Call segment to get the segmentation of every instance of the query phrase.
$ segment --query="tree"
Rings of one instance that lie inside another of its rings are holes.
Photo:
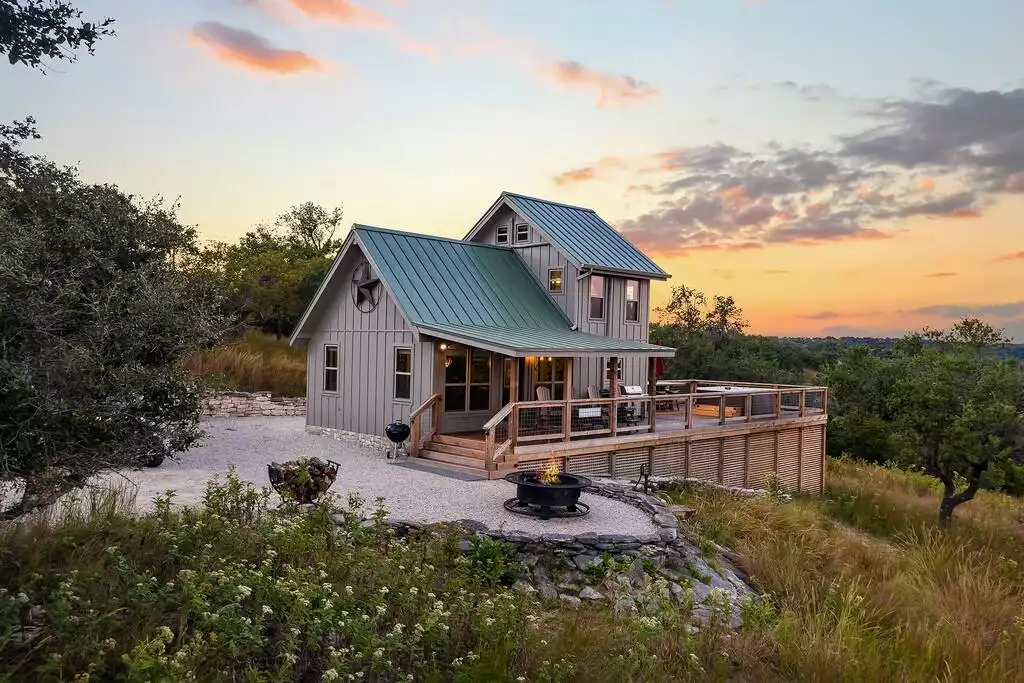
[[[107,18],[99,22],[82,21],[82,12],[69,3],[62,0],[0,0],[0,54],[6,54],[11,65],[20,63],[29,67],[43,69],[43,59],[76,61],[75,50],[83,48],[93,55],[95,42],[105,36],[113,35],[113,19]]]
[[[1024,376],[1017,361],[997,358],[985,352],[986,345],[1003,338],[1002,333],[975,319],[965,319],[947,332],[935,332],[925,335],[932,343],[917,347],[914,354],[902,360],[903,370],[894,384],[888,406],[893,415],[894,436],[905,462],[919,466],[942,482],[943,490],[939,513],[940,525],[948,525],[957,506],[972,499],[981,486],[998,486],[1006,467],[1019,457],[1024,441]]]
[[[276,225],[284,230],[287,243],[292,250],[302,252],[308,257],[319,257],[323,258],[333,256],[341,246],[341,240],[335,240],[334,236],[342,222],[344,208],[340,206],[329,209],[308,201],[301,204],[295,205],[279,216]]]
[[[194,444],[199,436],[199,388],[178,364],[194,350],[213,344],[226,326],[216,294],[203,280],[189,278],[176,264],[176,256],[196,252],[196,232],[178,222],[173,209],[158,202],[143,203],[109,185],[85,185],[75,171],[21,152],[19,142],[36,134],[29,124],[0,127],[0,443],[0,485],[21,482],[24,491],[15,502],[0,495],[0,519],[10,519],[50,503],[102,470],[153,464]]]

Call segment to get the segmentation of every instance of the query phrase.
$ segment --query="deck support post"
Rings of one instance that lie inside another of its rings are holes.
[[[510,401],[514,405],[510,414],[509,433],[510,449],[514,451],[518,437],[519,415],[518,405],[519,401],[519,368],[520,364],[518,358],[512,358],[507,361],[511,364],[510,371]]]
[[[719,425],[725,425],[726,421],[726,395],[722,394],[719,399]]]
[[[609,393],[611,400],[609,415],[610,436],[615,436],[617,432],[617,413],[618,405],[616,402],[618,395],[618,370],[619,368],[617,356],[612,356],[608,361],[610,378]]]
[[[745,407],[744,405],[745,421],[750,423],[752,416],[752,394],[747,394],[745,398]]]
[[[573,379],[573,369],[574,359],[571,357],[566,357],[564,371],[564,397],[565,403],[563,409],[563,420],[562,424],[563,436],[563,441],[569,441],[571,437],[572,421],[572,406],[570,402],[574,398]]]
[[[655,373],[656,367],[656,358],[652,356],[648,360],[648,374],[647,393],[649,397],[649,432],[654,433],[656,430],[656,404],[657,382]]]
[[[803,418],[805,414],[806,398],[806,391],[801,389],[799,397],[799,416]]]

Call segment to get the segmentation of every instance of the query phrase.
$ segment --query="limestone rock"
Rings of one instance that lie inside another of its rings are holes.
[[[587,586],[582,589],[579,593],[579,598],[586,600],[602,600],[604,595],[592,587]]]
[[[557,596],[559,600],[571,608],[578,609],[581,603],[580,598],[572,595],[565,594],[561,594]]]
[[[663,528],[676,528],[678,525],[678,519],[675,515],[667,513],[657,513],[652,518],[655,524],[656,524]]]
[[[630,613],[635,613],[637,610],[636,603],[634,599],[630,597],[622,597],[617,599],[613,606],[613,613],[620,615]]]

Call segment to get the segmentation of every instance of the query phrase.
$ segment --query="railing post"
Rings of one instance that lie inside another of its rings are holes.
[[[411,419],[411,455],[414,457],[418,456],[421,436],[421,428],[420,415],[418,414]]]
[[[828,414],[828,389],[826,388],[821,391],[821,407],[823,416]]]
[[[494,462],[495,439],[494,432],[494,428],[490,428],[485,435],[485,461],[484,463],[486,471],[491,471],[495,469]]]
[[[433,433],[440,436],[441,420],[443,398],[439,395],[433,402],[431,410],[432,427]]]
[[[774,394],[773,398],[774,408],[774,419],[778,420],[781,416],[782,392],[781,390],[777,390]]]
[[[609,427],[611,436],[615,436],[617,433],[617,415],[618,405],[613,397],[612,397],[609,408]]]
[[[566,399],[563,408],[562,421],[563,441],[570,441],[571,429],[572,405],[569,399]]]
[[[719,424],[723,426],[726,422],[726,394],[721,394],[719,401]]]
[[[650,397],[649,412],[649,432],[653,434],[656,430],[656,407],[657,381],[655,376],[656,362],[656,357],[650,357],[648,361],[648,380],[647,393]]]
[[[519,413],[519,406],[517,402],[513,404],[510,414],[509,430],[510,448],[514,450],[518,439]]]
[[[752,394],[747,394],[745,398],[745,404],[744,408],[745,416],[745,421],[750,423],[752,416]]]
[[[693,397],[692,393],[686,397],[685,418],[684,429],[691,429],[692,423],[692,417]]]
[[[799,417],[804,417],[805,412],[806,398],[806,390],[801,390],[799,398]]]

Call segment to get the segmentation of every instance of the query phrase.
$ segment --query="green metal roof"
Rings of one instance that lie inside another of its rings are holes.
[[[639,354],[647,356],[674,356],[675,349],[643,342],[590,334],[564,327],[559,329],[502,328],[472,325],[449,325],[445,326],[424,326],[424,331],[443,338],[497,351],[509,356],[543,355],[593,355],[598,356]]]
[[[353,229],[375,268],[389,287],[408,322],[414,326],[471,325],[501,328],[567,328],[569,323],[561,310],[543,291],[523,261],[510,249],[417,234],[356,225]]]
[[[570,323],[562,311],[544,291],[522,259],[507,248],[357,225],[352,228],[367,257],[390,290],[403,314],[411,325],[430,335],[479,346],[513,356],[534,355],[608,355],[617,354],[674,355],[674,349],[633,341],[590,334],[570,329]]]
[[[660,279],[669,278],[668,274],[591,209],[567,205],[503,191],[501,196],[519,213],[532,222],[573,261],[582,267],[619,272],[634,273]]]

